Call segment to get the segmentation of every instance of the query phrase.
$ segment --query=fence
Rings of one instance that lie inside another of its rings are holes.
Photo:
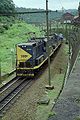
[[[70,61],[69,75],[72,69],[77,56],[80,48],[80,29],[76,27],[75,27],[69,32],[68,36],[68,40],[70,45],[69,47],[70,51],[69,49],[70,54],[70,58],[69,63]]]

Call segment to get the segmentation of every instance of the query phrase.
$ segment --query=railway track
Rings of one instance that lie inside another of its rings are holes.
[[[27,78],[22,78],[24,79],[20,78],[14,78],[14,80],[11,80],[13,81],[7,84],[3,87],[0,89],[0,116],[4,116],[3,115],[9,107],[11,104],[15,102],[16,98],[18,98],[19,93],[26,87],[27,88],[29,88],[32,84],[34,80],[27,80]]]
[[[6,112],[9,107],[9,105],[10,107],[12,103],[13,104],[20,94],[19,93],[25,88],[23,87],[29,88],[34,82],[34,81],[38,79],[44,70],[47,66],[48,65],[44,65],[42,69],[41,67],[41,69],[38,73],[37,71],[37,76],[35,76],[34,80],[29,79],[28,81],[27,78],[16,77],[11,80],[11,81],[6,84],[1,88],[0,89],[0,116],[2,117],[5,112]],[[53,58],[55,57],[58,51],[57,49],[55,52],[55,54]]]
[[[1,102],[3,98],[4,99],[11,91],[15,89],[18,84],[20,84],[21,80],[20,82],[20,78],[16,77],[11,80],[6,84],[0,88],[0,100]]]
[[[14,78],[1,87],[0,88],[0,94],[1,92],[2,91],[11,84],[13,84],[11,83],[15,81],[16,78],[17,80],[17,77],[14,77]]]

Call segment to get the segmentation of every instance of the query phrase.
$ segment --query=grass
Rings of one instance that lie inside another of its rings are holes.
[[[54,85],[54,89],[52,90],[47,90],[47,94],[44,96],[48,96],[46,97],[50,99],[50,101],[49,105],[38,105],[36,116],[36,120],[47,120],[49,116],[50,117],[55,115],[57,114],[53,111],[51,111],[52,107],[55,103],[55,101],[61,89],[63,82],[64,78],[64,74],[57,74],[53,77],[56,79],[52,81],[52,85]]]
[[[1,69],[2,73],[6,73],[11,71],[13,69],[12,67],[12,59],[14,59],[13,61],[15,61],[15,60],[16,56],[16,44],[23,42],[26,42],[30,37],[31,36],[27,33],[31,32],[35,32],[36,37],[38,37],[42,35],[43,35],[43,34],[38,27],[33,26],[35,25],[26,24],[25,22],[21,22],[17,21],[14,25],[13,23],[13,26],[10,27],[8,31],[7,29],[3,34],[0,34],[0,53],[1,65]],[[15,64],[15,62],[14,62],[14,66]]]
[[[76,116],[78,117],[74,120],[80,120],[80,116]]]
[[[52,116],[56,115],[56,113],[51,111],[48,113],[48,117],[50,118]]]

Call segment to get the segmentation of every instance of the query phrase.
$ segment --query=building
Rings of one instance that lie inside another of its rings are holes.
[[[63,23],[72,23],[70,22],[74,19],[74,15],[70,14],[72,13],[67,12],[63,14],[61,20]]]
[[[76,25],[80,25],[80,1],[79,3],[78,12],[78,16],[75,16],[73,20],[72,19],[72,24]]]

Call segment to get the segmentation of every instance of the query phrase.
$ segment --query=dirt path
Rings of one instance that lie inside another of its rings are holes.
[[[15,104],[14,103],[11,107],[6,113],[3,117],[2,120],[33,120],[35,119],[35,115],[36,111],[38,104],[37,106],[37,102],[45,93],[45,85],[48,84],[48,70],[46,69],[37,81],[27,90],[25,88],[25,91],[20,97]],[[67,62],[67,54],[65,49],[65,45],[63,44],[60,49],[59,52],[53,61],[52,60],[51,67],[51,73],[52,79],[55,74],[60,74],[60,68],[61,70],[62,75],[64,72],[65,74],[66,65],[65,65]]]

